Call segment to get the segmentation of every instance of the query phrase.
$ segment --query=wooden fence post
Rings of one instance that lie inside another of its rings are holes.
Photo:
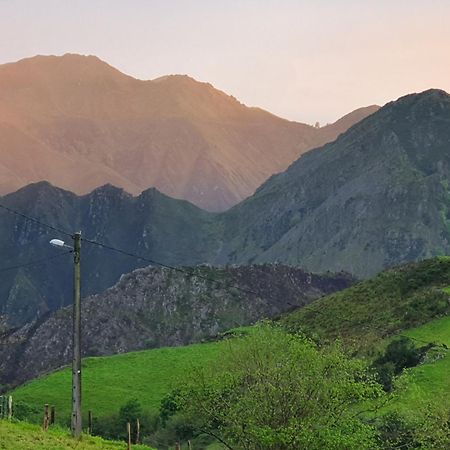
[[[177,442],[175,448],[175,450],[181,450],[180,444],[181,443]]]
[[[43,426],[43,430],[46,431],[48,430],[49,422],[49,406],[50,405],[46,404],[44,406],[44,413]]]
[[[190,439],[189,441],[188,439],[188,449],[191,450],[192,450],[191,443]]]
[[[128,445],[127,449],[130,450],[131,450],[131,426],[129,422],[127,422],[127,427],[128,441]]]
[[[8,399],[8,420],[10,420],[12,419],[13,411],[13,400],[12,396],[9,396]]]
[[[49,420],[50,425],[56,424],[55,423],[56,411],[55,406],[51,406],[50,413],[50,422]]]
[[[136,436],[135,443],[138,444],[139,444],[140,438],[140,423],[139,419],[136,419]]]
[[[93,428],[92,423],[93,421],[92,412],[90,409],[88,412],[88,434],[92,434]]]

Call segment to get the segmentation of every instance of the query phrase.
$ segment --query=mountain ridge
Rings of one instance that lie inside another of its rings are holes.
[[[173,266],[192,266],[208,262],[214,265],[280,263],[301,267],[312,272],[349,272],[359,278],[366,278],[385,268],[402,263],[450,253],[450,96],[442,91],[433,90],[401,99],[388,105],[351,128],[334,142],[307,153],[282,173],[273,176],[249,198],[225,212],[215,213],[205,211],[188,202],[173,199],[155,189],[150,189],[135,197],[118,188],[105,186],[81,197],[44,183],[28,187],[0,199],[4,205],[70,233],[81,229],[87,239],[83,245],[84,295],[96,294],[115,283],[121,275],[145,264],[139,257]],[[53,260],[38,267],[23,268],[0,274],[0,313],[8,317],[9,326],[16,326],[67,304],[71,297],[71,264]],[[24,223],[23,219],[0,209],[0,246],[4,260],[11,266],[56,255],[47,242],[53,238],[68,239],[35,223]],[[134,258],[90,244],[90,239],[138,256]]]
[[[186,75],[170,75],[151,80],[139,80],[124,74],[97,57],[67,54],[63,56],[39,56],[0,66],[0,194],[14,191],[23,185],[46,179],[52,183],[82,195],[107,182],[117,185],[135,195],[152,186],[173,197],[186,199],[206,209],[217,211],[226,209],[249,195],[272,174],[283,170],[302,153],[333,139],[355,121],[371,113],[372,109],[360,109],[349,122],[340,122],[322,129],[280,118],[259,108],[250,108],[208,83],[200,82]]]

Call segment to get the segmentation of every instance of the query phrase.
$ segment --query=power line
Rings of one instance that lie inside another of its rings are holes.
[[[87,239],[88,238],[82,238],[82,241],[125,255],[131,257],[144,261],[148,263],[182,273],[189,277],[194,277],[215,283],[225,288],[233,288],[240,291],[250,294],[259,296],[260,294],[254,291],[240,287],[236,285],[224,284],[222,281],[196,273],[194,270],[191,270],[173,266],[148,258],[144,256],[135,254],[100,242]]]
[[[43,258],[18,265],[2,268],[0,268],[0,273],[8,271],[22,268],[39,264],[53,260],[67,254],[73,253],[71,249],[70,251],[66,251],[61,253],[59,253],[50,257]]]
[[[72,237],[73,234],[66,231],[50,225],[41,221],[37,219],[26,215],[6,206],[2,204],[0,204],[0,208],[4,209],[10,213],[18,216],[21,217],[26,220],[37,224],[47,228],[65,235],[68,236]]]
[[[225,288],[234,288],[239,291],[258,296],[257,292],[234,285],[225,285],[220,281],[213,278],[195,273],[194,270],[189,270],[167,264],[139,255],[96,241],[85,238],[82,238],[82,241],[131,257],[162,267],[182,273],[187,276],[191,277],[195,277],[221,285]],[[73,234],[43,222],[35,218],[19,212],[0,203],[0,207],[12,214],[16,215],[26,220],[37,224],[67,236],[73,237]],[[8,268],[7,270],[13,270]]]

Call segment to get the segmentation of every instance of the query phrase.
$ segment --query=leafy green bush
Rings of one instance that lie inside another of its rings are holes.
[[[376,447],[376,430],[358,418],[358,410],[364,402],[370,400],[375,402],[383,396],[381,386],[372,379],[361,361],[348,359],[338,348],[320,350],[308,340],[301,336],[288,334],[280,329],[264,326],[245,338],[230,341],[229,348],[221,362],[212,367],[197,370],[191,380],[182,387],[183,394],[177,397],[177,411],[191,422],[192,429],[200,433],[208,434],[231,448],[286,450],[295,448],[322,449],[372,449]]]

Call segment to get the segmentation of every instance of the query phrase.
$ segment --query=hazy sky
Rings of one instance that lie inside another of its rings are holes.
[[[173,73],[189,74],[199,80],[209,82],[249,105],[262,107],[285,118],[311,123],[332,121],[357,107],[376,103],[383,104],[404,94],[437,87],[450,91],[450,0],[211,0],[0,0],[0,63],[13,61],[37,54],[62,54],[67,52],[96,55],[126,73],[141,79],[150,79]]]

